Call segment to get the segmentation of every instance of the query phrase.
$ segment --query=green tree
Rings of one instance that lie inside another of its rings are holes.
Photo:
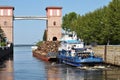
[[[70,12],[72,13],[67,14],[64,16],[63,17],[63,22],[62,26],[64,30],[65,28],[68,29],[74,30],[76,27],[75,25],[74,27],[75,21],[77,18],[77,14],[74,12]]]
[[[77,14],[74,12],[70,12],[72,13],[66,14],[63,18],[63,23],[62,27],[67,29],[71,29],[71,31],[76,31],[78,35],[78,37],[79,37],[84,40],[85,43],[89,44],[93,42],[95,42],[99,44],[108,44],[106,43],[113,44],[120,44],[120,38],[119,40],[120,34],[120,0],[112,0],[109,4],[108,6],[105,6],[101,8],[94,10],[96,11],[90,12],[82,16],[79,15],[81,14]]]
[[[108,5],[109,10],[108,8],[109,15],[108,15],[109,29],[109,36],[108,34],[109,37],[108,38],[111,44],[120,44],[120,38],[119,40],[120,34],[120,0],[111,0],[113,1],[109,3],[111,4]]]
[[[47,36],[46,32],[47,33],[45,29],[43,36],[43,41],[46,41]]]
[[[6,42],[4,33],[2,29],[1,28],[0,26],[0,46],[5,46]]]

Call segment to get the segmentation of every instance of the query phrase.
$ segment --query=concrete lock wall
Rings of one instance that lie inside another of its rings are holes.
[[[105,63],[111,64],[114,65],[120,66],[120,45],[99,45],[95,47],[92,47],[92,48],[95,53],[95,55],[103,58]]]

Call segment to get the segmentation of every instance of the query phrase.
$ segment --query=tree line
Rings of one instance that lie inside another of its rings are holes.
[[[88,14],[82,15],[78,14],[74,12],[71,12],[67,14],[66,13],[64,17],[63,15],[62,22],[63,20],[62,24],[62,28],[65,30],[70,29],[71,31],[75,31],[77,34],[79,38],[83,39],[83,41],[87,44],[95,43],[103,45],[107,44],[116,45],[120,44],[120,0],[112,0],[108,5],[101,8],[95,10],[95,11],[87,13]]]

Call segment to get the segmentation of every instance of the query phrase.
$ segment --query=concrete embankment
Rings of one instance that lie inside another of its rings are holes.
[[[120,66],[120,45],[97,45],[99,46],[92,47],[93,51],[94,51],[96,56],[99,56],[103,58],[105,62],[106,63],[118,66]]]

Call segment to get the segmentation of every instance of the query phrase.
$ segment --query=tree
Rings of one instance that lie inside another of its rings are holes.
[[[109,26],[109,39],[111,44],[120,44],[120,38],[119,40],[120,34],[120,0],[112,0],[112,2],[110,2],[109,6],[108,4],[109,9],[108,10],[109,14],[108,16],[109,20],[108,18]]]
[[[0,46],[5,46],[6,40],[5,41],[5,36],[3,31],[0,26]]]
[[[77,19],[77,14],[74,12],[70,12],[72,13],[67,14],[64,16],[63,17],[63,22],[62,26],[64,30],[65,28],[68,29],[74,30],[76,26],[72,26],[75,24],[75,20]]]
[[[108,44],[106,43],[115,44],[120,44],[120,38],[119,40],[120,34],[120,0],[112,0],[109,4],[108,6],[105,6],[101,8],[94,10],[96,11],[90,12],[82,16],[79,15],[81,14],[77,14],[74,12],[70,12],[72,13],[66,14],[63,18],[63,23],[62,27],[67,29],[71,29],[71,30],[76,32],[80,38],[84,40],[85,43],[89,44],[93,42],[95,42],[99,44]]]
[[[46,41],[47,36],[46,32],[47,33],[46,29],[44,32],[43,39],[43,41]]]

